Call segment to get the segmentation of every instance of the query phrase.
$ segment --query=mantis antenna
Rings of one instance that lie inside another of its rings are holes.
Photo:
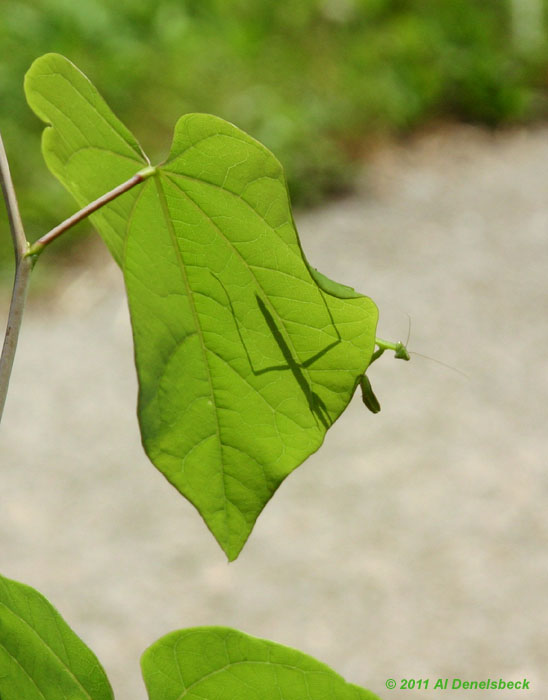
[[[454,366],[437,359],[421,353],[414,351],[409,351],[409,355],[414,355],[432,361],[459,374],[469,380],[469,376],[466,373]]]
[[[454,366],[432,357],[415,351],[407,351],[407,346],[409,341],[411,329],[411,317],[408,313],[408,333],[405,345],[401,350],[407,357],[398,354],[398,350],[396,350],[395,358],[410,359],[409,355],[415,355],[434,362],[455,372],[468,379],[468,375],[466,373]],[[397,343],[395,347],[401,346],[401,343]]]

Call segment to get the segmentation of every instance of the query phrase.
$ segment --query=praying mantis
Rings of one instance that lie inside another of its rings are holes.
[[[410,355],[407,349],[407,340],[405,344],[400,341],[394,343],[376,337],[375,342],[377,349],[373,354],[369,366],[383,354],[386,350],[390,350],[394,351],[396,359],[401,359],[406,361],[410,361]],[[374,393],[369,379],[365,373],[360,378],[360,386],[362,393],[362,399],[365,406],[373,413],[378,413],[381,409],[380,403]]]
[[[436,363],[453,371],[468,379],[468,375],[456,367],[424,354],[416,352],[411,352],[407,350],[407,345],[409,341],[411,326],[409,325],[408,337],[405,344],[400,341],[394,343],[375,337],[375,343],[377,348],[371,358],[368,368],[376,360],[387,350],[392,350],[396,359],[401,359],[407,361],[411,359],[409,354],[414,354]],[[365,374],[361,376],[359,381],[362,393],[362,400],[366,407],[373,413],[378,413],[381,409],[380,404],[373,391],[369,378]]]

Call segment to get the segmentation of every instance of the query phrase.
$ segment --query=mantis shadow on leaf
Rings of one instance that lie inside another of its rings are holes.
[[[306,398],[311,411],[322,423],[326,429],[331,425],[325,404],[315,391],[314,392],[310,383],[305,376],[302,370],[310,366],[324,355],[341,341],[340,337],[304,362],[299,364],[294,358],[288,345],[278,327],[272,315],[260,297],[255,294],[257,304],[274,339],[278,345],[288,365],[276,365],[258,370],[254,369],[244,344],[253,373],[259,375],[269,372],[290,369]]]
[[[327,430],[331,424],[326,405],[319,395],[313,389],[310,381],[302,370],[311,366],[334,347],[340,343],[342,339],[330,312],[329,308],[326,303],[327,311],[332,321],[337,337],[334,341],[303,362],[299,362],[295,359],[291,350],[268,307],[255,291],[255,300],[260,311],[273,338],[277,344],[287,364],[279,364],[259,369],[255,368],[245,341],[242,334],[238,319],[229,294],[221,279],[210,270],[211,275],[217,280],[224,292],[233,317],[238,335],[252,372],[256,377],[269,372],[290,370],[307,401],[310,410],[317,420],[321,422]]]

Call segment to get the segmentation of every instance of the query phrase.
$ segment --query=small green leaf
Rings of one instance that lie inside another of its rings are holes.
[[[199,627],[173,632],[163,637],[145,651],[141,660],[142,672],[150,700],[261,700],[379,700],[373,693],[348,683],[326,665],[299,651],[265,640],[252,637],[236,630],[222,627]]]
[[[0,700],[113,700],[112,688],[99,662],[91,651],[70,628],[59,614],[43,596],[31,587],[0,576]]]
[[[91,217],[123,271],[129,300],[139,381],[139,418],[144,447],[153,464],[194,504],[230,559],[237,557],[259,514],[285,477],[322,444],[326,431],[346,407],[374,351],[377,310],[372,301],[312,270],[304,257],[293,222],[282,166],[266,148],[230,123],[210,115],[190,114],[178,120],[170,156],[148,179]],[[43,150],[47,165],[82,205],[131,177],[149,163],[134,138],[113,115],[88,79],[65,58],[48,54],[34,62],[25,79],[27,99],[38,116],[52,125],[44,131]]]

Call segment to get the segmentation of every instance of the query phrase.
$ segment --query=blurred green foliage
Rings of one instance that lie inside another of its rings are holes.
[[[74,211],[74,204],[45,170],[38,147],[42,126],[25,105],[22,87],[23,75],[36,56],[52,51],[63,53],[91,77],[113,109],[138,137],[154,162],[168,153],[174,123],[183,112],[212,112],[237,124],[271,148],[284,164],[294,201],[306,204],[350,187],[356,164],[372,141],[380,136],[405,133],[426,122],[448,118],[497,125],[526,121],[547,116],[546,92],[548,49],[544,28],[548,0],[272,0],[42,0],[3,0],[0,21],[0,125],[9,154],[28,236],[32,240]],[[9,255],[7,224],[0,208],[0,257]],[[515,15],[521,4],[542,9],[541,21]]]

